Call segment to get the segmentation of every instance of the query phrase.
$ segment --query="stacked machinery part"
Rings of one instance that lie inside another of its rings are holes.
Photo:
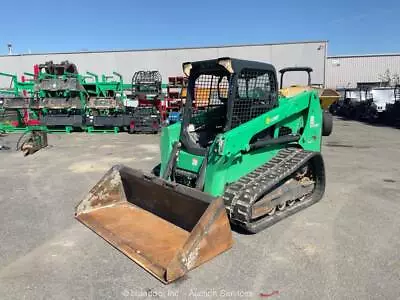
[[[156,100],[160,98],[162,91],[162,79],[161,75],[159,71],[138,71],[133,74],[132,80],[132,89],[133,89],[132,93],[140,100]]]
[[[75,64],[71,63],[68,61],[63,61],[59,64],[54,64],[54,61],[50,61],[43,64],[38,64],[39,72],[40,72],[44,74],[48,74],[56,76],[62,76],[66,74],[73,74],[78,75],[78,70]]]
[[[10,80],[10,87],[7,89],[0,89],[0,96],[2,99],[2,107],[9,109],[25,109],[29,108],[30,103],[33,93],[33,89],[34,85],[33,81],[29,80],[30,81],[25,81],[25,76],[23,76],[23,80],[19,81],[16,75],[4,73],[0,73],[0,77],[8,77]]]
[[[35,111],[31,109],[34,97],[34,79],[28,79],[34,75],[26,72],[21,78],[21,82],[16,75],[5,73],[0,73],[0,77],[11,79],[9,88],[4,89],[0,89],[0,108],[2,116],[1,122],[4,124],[9,124],[11,129],[12,128],[18,129],[27,126],[33,126],[39,124],[38,116]]]
[[[81,127],[84,122],[84,115],[86,107],[86,92],[82,84],[83,80],[79,74],[76,66],[68,61],[64,61],[59,64],[55,64],[51,61],[44,64],[39,65],[39,71],[38,78],[35,85],[35,91],[37,96],[35,100],[36,102],[35,108],[43,112],[41,119],[43,125],[50,126],[62,126]]]
[[[129,130],[130,133],[141,132],[149,132],[158,133],[161,127],[161,118],[163,109],[162,104],[163,97],[162,92],[162,78],[159,71],[136,71],[132,78],[132,90],[131,99],[133,99],[137,102],[137,106],[131,109],[132,113],[132,119]]]
[[[182,115],[183,107],[185,103],[187,91],[187,78],[182,76],[177,76],[168,78],[167,93],[165,102],[166,108],[166,115],[165,120],[167,124],[172,124],[181,121]]]
[[[11,78],[10,88],[0,90],[0,110],[3,126],[22,130],[27,126],[46,126],[52,131],[71,131],[75,128],[90,131],[110,131],[117,132],[130,126],[134,118],[133,111],[126,104],[126,92],[127,88],[131,89],[131,85],[124,84],[121,74],[113,72],[113,76],[102,75],[101,79],[95,74],[89,72],[85,75],[80,75],[75,64],[65,61],[58,64],[51,61],[34,66],[34,74],[24,73],[23,80],[18,82],[16,75],[0,73],[0,76]],[[4,122],[13,117],[14,119],[9,126]],[[32,80],[24,80],[27,75],[32,76]],[[158,127],[160,122],[156,122]]]
[[[103,75],[101,80],[99,80],[99,76],[91,72],[87,72],[88,77],[95,80],[91,82],[86,80],[83,85],[89,96],[88,101],[87,107],[92,110],[95,114],[99,115],[103,113],[108,114],[113,112],[111,111],[122,111],[124,106],[123,97],[123,86],[124,86],[122,77],[123,76],[116,72],[113,72],[113,76],[107,76]],[[118,79],[114,81],[114,75]]]
[[[126,98],[125,93],[125,87],[122,76],[122,75],[114,71],[112,76],[107,76],[103,75],[100,80],[98,75],[87,71],[83,85],[88,95],[86,117],[86,126],[97,127],[112,127],[117,128],[129,126],[131,118],[125,106],[125,102]]]
[[[111,130],[116,133],[122,128],[129,126],[132,120],[132,114],[126,108],[124,103],[126,99],[125,93],[126,87],[120,74],[115,72],[110,76],[102,75],[101,77],[88,71],[85,75],[79,74],[76,65],[67,61],[56,64],[51,61],[38,66],[38,76],[35,87],[36,95],[36,104],[35,109],[41,110],[42,115],[41,120],[43,124],[51,128],[62,127],[69,131],[75,128],[87,130],[89,132],[99,131],[103,132]]]
[[[324,162],[321,153],[323,110],[317,91],[309,90],[290,96],[279,96],[277,76],[274,66],[264,63],[227,58],[183,63],[183,69],[189,80],[187,98],[182,121],[162,128],[161,139],[161,162],[152,175],[120,165],[115,166],[106,174],[77,207],[75,213],[76,218],[163,282],[168,283],[182,277],[185,273],[230,248],[232,244],[232,236],[228,220],[236,226],[252,233],[256,233],[289,216],[319,201],[323,196],[325,188]],[[193,106],[194,101],[201,105]]]

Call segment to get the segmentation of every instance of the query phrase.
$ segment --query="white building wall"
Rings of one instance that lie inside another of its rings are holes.
[[[97,52],[65,53],[21,55],[5,56],[0,56],[0,72],[14,73],[20,76],[25,72],[32,72],[34,64],[43,63],[52,59],[55,63],[67,60],[76,64],[80,73],[88,71],[100,74],[109,74],[115,71],[123,75],[125,81],[129,83],[134,72],[140,70],[159,70],[165,82],[168,76],[177,76],[182,75],[182,62],[218,58],[216,57],[228,56],[242,59],[255,60],[274,64],[277,70],[291,66],[308,66],[313,68],[313,83],[324,84],[324,72],[327,42],[323,41],[315,42],[306,42],[279,44],[236,46],[197,48],[123,51]],[[300,80],[304,80],[300,73],[287,78],[287,84],[293,84]],[[9,83],[2,81],[0,85],[3,87]]]
[[[373,55],[351,56],[331,56],[327,58],[326,71],[326,86],[331,88],[352,87],[357,87],[357,83],[373,82],[377,82],[381,81],[381,77],[388,69],[391,75],[396,74],[400,75],[400,54],[390,54],[382,55]]]

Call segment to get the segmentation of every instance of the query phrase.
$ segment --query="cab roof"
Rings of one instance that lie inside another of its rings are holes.
[[[234,73],[240,73],[244,69],[264,70],[272,72],[276,75],[276,70],[274,66],[268,63],[248,60],[244,60],[235,58],[227,57],[221,57],[216,59],[199,61],[191,62],[193,71],[196,72],[207,70],[213,70],[221,68],[224,69],[218,62],[222,60],[230,60]],[[187,62],[182,64],[184,65],[190,62]]]
[[[313,69],[310,67],[286,67],[288,68],[284,68],[279,71],[281,73],[283,73],[293,71],[304,71],[309,73],[313,72]]]

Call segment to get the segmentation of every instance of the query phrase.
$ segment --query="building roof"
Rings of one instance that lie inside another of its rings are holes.
[[[26,56],[43,55],[71,54],[94,53],[102,53],[125,52],[131,52],[154,51],[158,51],[181,50],[199,49],[222,48],[246,47],[261,46],[285,45],[294,44],[299,44],[322,43],[328,43],[328,40],[316,40],[314,41],[294,41],[288,42],[270,43],[252,44],[222,45],[210,46],[188,47],[166,48],[156,48],[142,49],[108,50],[84,51],[61,52],[37,53],[16,54],[8,55],[0,55],[0,57]]]
[[[357,54],[351,55],[339,55],[327,56],[327,59],[331,59],[346,58],[356,58],[369,57],[373,57],[390,56],[400,56],[400,53],[383,53],[379,54],[361,54],[355,55]]]

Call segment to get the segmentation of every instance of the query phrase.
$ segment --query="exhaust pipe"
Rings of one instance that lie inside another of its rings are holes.
[[[181,278],[190,270],[204,263],[232,247],[233,240],[229,222],[222,198],[215,198],[199,191],[185,186],[169,182],[152,175],[147,175],[141,172],[122,165],[117,165],[112,167],[77,206],[75,212],[76,219],[80,221],[161,281],[166,284]]]

